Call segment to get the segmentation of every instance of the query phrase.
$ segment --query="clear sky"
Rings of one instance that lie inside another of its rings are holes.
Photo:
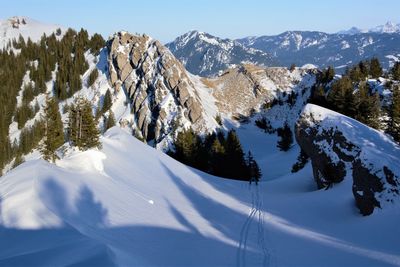
[[[112,33],[119,30],[126,30],[132,32],[145,33],[164,42],[172,41],[176,37],[190,30],[195,29],[226,38],[238,38],[253,35],[275,35],[287,30],[315,30],[329,32],[334,32],[356,26],[362,28],[369,28],[392,21],[400,24],[400,0],[251,0],[131,0],[107,1],[97,0],[0,0],[0,18],[4,19],[16,15],[27,16],[40,21],[57,24],[78,29],[82,27],[92,33],[97,32],[107,37]]]

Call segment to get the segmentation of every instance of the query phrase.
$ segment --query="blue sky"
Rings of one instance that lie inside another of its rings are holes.
[[[117,1],[89,0],[0,0],[0,18],[4,19],[15,15],[28,16],[37,20],[75,28],[87,28],[91,33],[98,32],[107,37],[112,33],[119,30],[126,30],[132,32],[145,33],[164,42],[170,41],[179,35],[193,29],[205,31],[218,36],[228,38],[238,38],[253,35],[269,35],[278,34],[287,30],[315,30],[329,32],[334,32],[356,26],[363,28],[370,28],[390,20],[400,24],[400,0],[333,0],[329,1],[317,0],[200,0],[163,0],[121,0]]]

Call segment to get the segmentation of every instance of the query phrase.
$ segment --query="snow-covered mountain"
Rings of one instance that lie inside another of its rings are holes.
[[[302,66],[306,64],[313,64],[321,68],[333,66],[340,72],[344,71],[345,67],[373,57],[378,57],[384,68],[388,69],[394,62],[400,58],[400,49],[398,45],[400,41],[400,24],[388,23],[369,30],[364,30],[354,27],[347,31],[342,31],[334,34],[312,31],[288,31],[275,36],[255,36],[234,40],[221,39],[202,32],[192,31],[177,38],[167,46],[176,57],[181,60],[186,68],[195,75],[214,75],[230,66],[244,61],[255,65],[274,66],[289,66],[293,63],[298,66]]]
[[[52,24],[46,24],[35,20],[28,17],[20,16],[15,16],[8,19],[0,20],[0,49],[6,46],[8,42],[14,39],[18,40],[20,34],[26,41],[29,37],[33,42],[39,41],[43,34],[49,35],[55,32],[59,28],[64,31],[64,27],[58,25]]]
[[[264,51],[273,55],[282,66],[289,66],[293,63],[300,66],[310,63],[322,68],[329,66],[333,66],[339,70],[343,71],[345,67],[373,57],[378,57],[385,69],[389,68],[400,55],[400,49],[398,45],[400,42],[400,34],[396,33],[390,34],[389,33],[373,32],[351,34],[329,34],[321,32],[295,31],[289,31],[276,36],[267,36],[243,38],[238,40],[243,45]]]
[[[118,266],[174,266],[178,265],[225,266],[291,266],[296,265],[319,266],[322,262],[326,266],[350,265],[354,266],[399,265],[399,213],[393,208],[386,209],[373,216],[360,218],[351,207],[351,183],[348,181],[330,190],[317,191],[312,179],[310,165],[297,174],[283,173],[274,180],[251,186],[247,183],[217,178],[188,167],[135,139],[128,133],[116,127],[109,130],[102,139],[103,149],[71,153],[55,165],[40,159],[24,163],[0,179],[1,210],[0,223],[0,266],[18,265],[47,266],[51,265]],[[266,154],[271,171],[284,165],[287,160],[296,158],[296,153],[278,153],[271,145]],[[252,137],[253,146],[266,146],[273,140],[253,126],[246,130]]]
[[[282,98],[284,92],[289,94],[294,90],[304,89],[310,92],[316,74],[311,70],[299,68],[291,72],[285,68],[263,68],[255,65],[245,64],[232,68],[215,78],[208,78],[191,75],[166,47],[156,40],[144,35],[133,35],[126,32],[118,32],[108,42],[108,68],[110,72],[110,84],[117,92],[123,90],[128,97],[128,105],[129,115],[120,118],[120,123],[130,127],[146,140],[162,147],[167,145],[177,130],[183,127],[191,127],[196,131],[202,133],[212,131],[219,127],[215,118],[219,114],[222,118],[231,119],[250,115],[252,111],[258,110],[267,102],[272,102]]]
[[[25,156],[26,161],[0,178],[0,266],[19,265],[52,266],[56,265],[113,266],[213,266],[298,266],[342,265],[363,266],[400,265],[399,251],[398,202],[394,197],[368,217],[361,217],[354,203],[358,196],[370,197],[369,180],[375,173],[367,171],[355,189],[350,178],[320,191],[314,175],[315,158],[297,173],[292,173],[291,168],[300,152],[300,146],[295,142],[287,153],[278,149],[276,129],[287,123],[293,132],[299,119],[308,122],[309,134],[318,133],[317,124],[328,127],[340,120],[339,130],[350,129],[340,143],[360,145],[365,141],[375,157],[384,157],[379,163],[365,161],[385,171],[384,163],[396,176],[386,175],[384,193],[398,187],[398,148],[389,137],[342,115],[307,104],[319,71],[309,65],[303,68],[265,67],[241,63],[222,72],[219,76],[209,78],[192,75],[168,48],[149,36],[117,31],[98,55],[92,55],[89,49],[84,55],[89,67],[82,75],[82,88],[70,98],[59,102],[60,112],[77,96],[86,98],[95,110],[101,107],[108,89],[111,93],[111,110],[115,114],[117,126],[110,129],[101,137],[102,148],[80,151],[66,143],[59,150],[60,159],[53,164],[44,161],[37,148]],[[209,131],[235,129],[246,152],[251,151],[264,174],[258,186],[212,176],[179,163],[162,152],[178,131],[191,126],[200,136]],[[354,146],[337,146],[325,136],[326,142],[318,135],[314,144],[347,159],[353,154],[346,150]],[[288,43],[281,47],[290,51],[313,45],[314,40],[304,40],[301,34],[293,32],[288,35]],[[9,127],[10,137],[18,139],[21,131],[14,121]],[[258,128],[255,122],[261,119],[268,120],[272,132]],[[56,69],[46,85],[46,92],[52,95]],[[97,78],[90,87],[87,80],[94,69],[100,71]],[[25,124],[29,125],[44,112],[41,106],[36,115]],[[32,100],[43,104],[46,94],[40,94]],[[68,113],[62,112],[63,122],[67,125]],[[324,39],[324,33],[315,33],[316,38]],[[20,83],[30,82],[28,73]],[[144,139],[149,145],[136,139],[133,135]],[[215,118],[221,116],[220,126]],[[22,85],[18,103],[24,90]],[[373,144],[387,144],[377,147]]]
[[[348,34],[350,35],[362,33],[374,33],[372,32],[379,33],[400,33],[400,22],[399,24],[393,23],[395,22],[388,21],[386,24],[377,26],[367,30],[358,28],[357,27],[353,27],[348,30],[339,31],[338,33],[341,34]]]
[[[246,47],[236,41],[228,39],[222,39],[203,32],[195,31],[191,31],[177,38],[172,42],[165,45],[171,50],[171,51],[184,65],[188,71],[194,74],[204,76],[211,76],[215,75],[229,67],[243,63],[250,63],[262,66],[267,66],[276,65],[273,58],[268,52],[264,52],[254,48]]]

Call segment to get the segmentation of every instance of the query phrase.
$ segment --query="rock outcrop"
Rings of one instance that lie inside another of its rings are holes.
[[[172,131],[172,125],[179,125],[188,123],[195,128],[206,128],[206,120],[212,119],[212,115],[206,114],[199,96],[191,79],[182,65],[160,42],[145,35],[134,35],[124,32],[118,32],[108,42],[109,55],[108,60],[111,85],[118,90],[124,89],[131,103],[131,111],[134,116],[136,128],[140,130],[142,137],[148,141],[153,140],[157,143]]]
[[[327,188],[346,179],[353,179],[352,192],[354,196],[356,205],[364,216],[371,214],[376,207],[382,208],[386,203],[395,201],[399,197],[400,181],[400,148],[386,135],[364,125],[357,121],[337,113],[309,103],[304,109],[296,125],[296,139],[301,148],[309,155],[312,162],[313,174],[318,188]]]

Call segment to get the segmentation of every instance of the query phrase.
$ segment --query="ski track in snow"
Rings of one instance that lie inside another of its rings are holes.
[[[237,266],[246,266],[246,259],[247,245],[249,237],[249,234],[252,222],[256,220],[257,224],[257,243],[262,253],[262,266],[268,266],[270,262],[270,254],[268,250],[264,230],[265,226],[264,221],[264,214],[262,210],[263,206],[262,198],[260,198],[260,190],[258,185],[252,187],[250,184],[249,189],[251,193],[251,206],[249,214],[241,229],[239,243],[237,253]]]

